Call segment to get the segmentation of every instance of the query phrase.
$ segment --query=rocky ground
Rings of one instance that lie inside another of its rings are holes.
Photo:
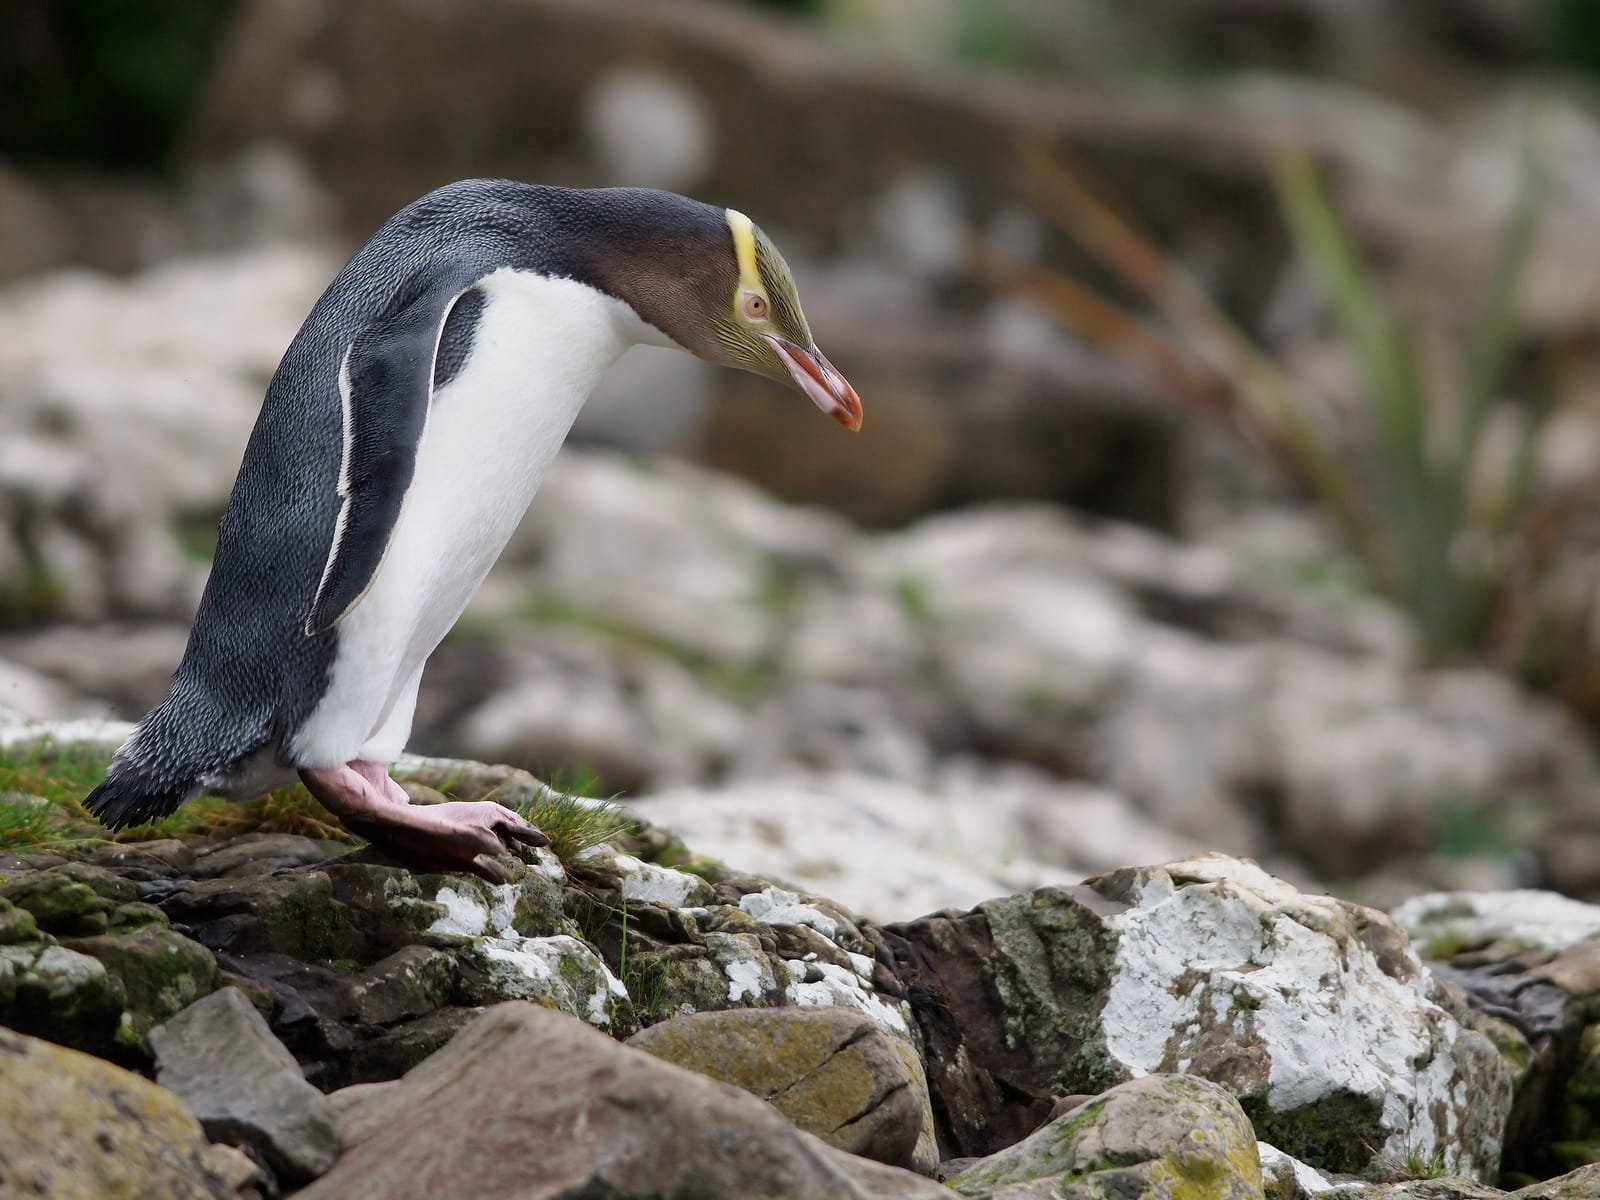
[[[270,831],[125,843],[78,843],[0,856],[0,1193],[19,1196],[479,1196],[1079,1198],[1123,1196],[1482,1200],[1523,1179],[1519,1200],[1592,1196],[1600,1185],[1597,1074],[1600,908],[1540,892],[1427,894],[1389,914],[1294,888],[1248,861],[1211,853],[881,924],[792,882],[748,874],[637,818],[624,833],[567,858],[531,849],[510,884],[413,873],[345,843]],[[410,760],[407,772],[419,801],[440,781],[467,797],[538,788],[529,775],[454,761]],[[71,750],[78,732],[9,731],[9,751],[37,763]]]

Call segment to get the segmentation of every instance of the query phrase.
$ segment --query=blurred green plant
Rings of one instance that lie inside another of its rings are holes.
[[[0,154],[26,160],[70,160],[120,166],[157,167],[163,165],[176,143],[211,66],[213,54],[235,10],[237,0],[165,0],[158,4],[129,3],[123,0],[6,0],[0,11]]]
[[[1493,265],[1465,322],[1431,311],[1397,312],[1337,214],[1309,156],[1292,148],[1275,155],[1271,172],[1287,226],[1328,305],[1339,337],[1359,371],[1362,387],[1343,430],[1333,426],[1330,407],[1250,339],[1128,215],[1099,195],[1084,170],[1059,153],[1028,144],[1022,150],[1021,190],[1118,283],[1149,304],[1164,323],[1158,328],[1089,285],[974,244],[975,273],[995,287],[1027,298],[1068,328],[1116,355],[1163,390],[1227,427],[1306,490],[1368,583],[1408,613],[1429,662],[1480,657],[1512,670],[1600,720],[1600,662],[1591,632],[1592,587],[1572,587],[1555,554],[1578,519],[1592,510],[1600,484],[1600,472],[1553,494],[1541,494],[1533,467],[1552,404],[1547,382],[1523,404],[1505,394],[1516,350],[1515,303],[1537,227],[1545,176],[1531,152],[1525,158],[1520,195],[1496,245]]]

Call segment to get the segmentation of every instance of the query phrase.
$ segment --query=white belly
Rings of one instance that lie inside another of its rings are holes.
[[[383,561],[368,592],[337,626],[338,650],[326,695],[294,736],[290,755],[297,766],[329,766],[368,756],[393,757],[408,735],[416,678],[425,661],[459,617],[505,546],[602,371],[643,332],[631,309],[581,284],[504,269],[479,282],[487,293],[468,358],[456,377],[434,395],[417,456],[415,474]]]

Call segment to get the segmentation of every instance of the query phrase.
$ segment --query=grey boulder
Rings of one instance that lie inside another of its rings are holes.
[[[331,1167],[340,1149],[333,1110],[325,1096],[305,1080],[298,1064],[240,989],[229,987],[210,994],[151,1031],[149,1039],[156,1056],[158,1082],[184,1100],[212,1139],[251,1150],[286,1183],[305,1182]]]

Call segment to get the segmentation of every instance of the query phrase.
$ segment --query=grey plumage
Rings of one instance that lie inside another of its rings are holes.
[[[318,301],[286,352],[268,388],[219,529],[214,565],[169,696],[147,716],[84,804],[113,829],[164,815],[204,788],[227,792],[246,760],[265,755],[284,766],[288,743],[325,693],[338,645],[337,619],[371,579],[406,486],[431,387],[462,367],[481,303],[468,288],[491,271],[508,266],[582,281],[616,296],[625,285],[628,259],[644,250],[683,256],[684,270],[694,270],[696,240],[728,238],[723,211],[673,194],[635,189],[571,190],[477,179],[440,188],[398,212],[351,258]],[[353,457],[375,468],[355,484],[342,549],[314,610],[342,502],[339,489],[344,432],[338,377],[348,349],[353,382],[380,402],[353,425],[356,439],[369,438],[389,455],[364,450]],[[640,315],[673,335],[669,317],[631,298]],[[456,304],[440,337],[439,321],[456,296],[468,302]],[[683,239],[660,243],[663,230]]]

